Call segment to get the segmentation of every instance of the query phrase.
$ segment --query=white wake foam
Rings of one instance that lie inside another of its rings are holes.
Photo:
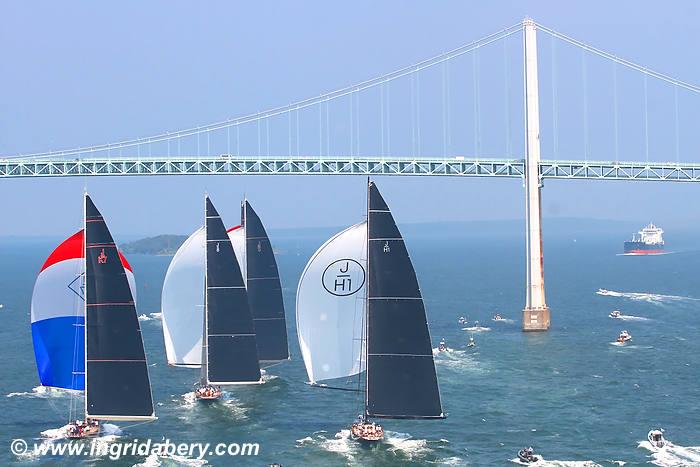
[[[22,397],[45,398],[58,398],[69,397],[73,394],[71,391],[58,389],[44,386],[38,386],[33,388],[32,388],[31,392],[13,392],[6,395],[7,398],[14,397]]]
[[[584,461],[576,461],[554,460],[547,460],[540,456],[542,458],[538,461],[533,463],[527,463],[523,462],[518,458],[509,459],[510,461],[516,464],[541,467],[602,467],[601,465],[594,462],[590,460]]]
[[[638,292],[621,292],[604,289],[598,289],[597,294],[603,296],[615,297],[627,299],[635,301],[644,301],[650,303],[659,304],[675,302],[690,301],[700,301],[700,299],[691,297],[680,296]]]
[[[667,467],[696,466],[700,465],[700,446],[693,446],[689,447],[679,446],[667,441],[667,445],[662,448],[656,448],[647,441],[640,441],[638,447],[648,449],[651,453],[652,463],[659,466]]]
[[[159,467],[165,465],[169,466],[174,464],[180,466],[185,466],[198,467],[209,463],[203,459],[202,460],[194,459],[184,456],[170,455],[164,455],[160,456],[156,454],[151,454],[141,463],[134,464],[133,467]],[[161,462],[165,459],[165,463]]]
[[[474,326],[472,327],[468,327],[462,328],[463,331],[480,332],[484,332],[489,331],[492,329],[489,327],[478,326]]]
[[[150,321],[154,319],[154,318],[149,316],[145,314],[142,314],[138,316],[138,320],[141,321]]]

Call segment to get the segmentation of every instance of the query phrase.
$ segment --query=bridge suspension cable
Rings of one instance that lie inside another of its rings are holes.
[[[122,140],[118,142],[60,150],[22,154],[13,157],[29,158],[58,157],[108,151],[156,143],[193,136],[242,125],[247,123],[256,122],[286,113],[296,111],[363,91],[381,85],[435,66],[483,47],[521,31],[523,23],[518,23],[477,40],[422,61],[364,81],[286,105],[254,113],[209,124],[176,131],[162,133],[147,137]],[[356,112],[359,117],[359,98]]]

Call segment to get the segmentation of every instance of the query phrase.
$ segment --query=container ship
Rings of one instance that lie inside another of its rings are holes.
[[[624,253],[634,255],[645,255],[662,254],[664,250],[663,230],[651,223],[633,235],[631,241],[624,241]]]

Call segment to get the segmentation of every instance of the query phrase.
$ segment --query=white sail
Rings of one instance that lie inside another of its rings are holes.
[[[201,365],[201,353],[204,304],[204,229],[200,228],[191,235],[177,251],[170,264],[164,281],[162,295],[162,317],[167,359],[168,364],[196,367]],[[233,228],[227,232],[233,245],[235,253],[242,271],[246,271],[243,253],[245,245],[243,228]]]
[[[321,381],[352,376],[364,371],[363,350],[363,336],[365,307],[367,223],[363,222],[344,230],[327,241],[311,258],[302,274],[297,291],[296,313],[298,337],[309,380],[312,384]]]
[[[203,320],[204,288],[204,229],[199,227],[183,244],[177,251],[170,264],[164,280],[162,295],[162,317],[167,359],[169,365],[201,366],[201,355]]]

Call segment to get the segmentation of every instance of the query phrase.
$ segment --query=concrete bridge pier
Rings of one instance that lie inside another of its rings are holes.
[[[539,170],[540,155],[539,124],[539,107],[537,61],[536,26],[533,20],[526,18],[523,23],[524,36],[526,123],[525,197],[526,205],[526,301],[523,313],[523,331],[547,331],[550,326],[550,312],[545,300],[541,219],[541,190],[542,186]]]

